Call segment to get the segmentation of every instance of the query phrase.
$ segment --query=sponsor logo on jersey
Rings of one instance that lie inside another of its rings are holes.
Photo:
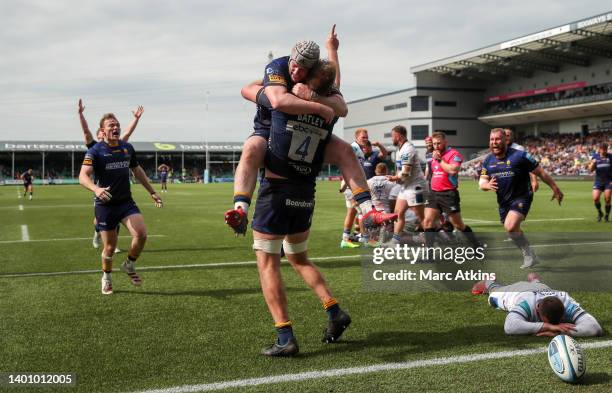
[[[285,205],[289,207],[307,208],[311,208],[315,206],[313,201],[306,201],[302,200],[298,201],[289,199],[287,198],[285,201]]]
[[[286,84],[286,81],[284,77],[280,75],[272,74],[274,75],[269,75],[268,78],[269,82],[273,83],[277,83]]]

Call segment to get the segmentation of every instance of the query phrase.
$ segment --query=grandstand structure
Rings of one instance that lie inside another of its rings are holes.
[[[589,133],[612,131],[612,12],[608,12],[438,60],[411,67],[416,83],[414,87],[349,102],[349,114],[344,123],[344,139],[351,141],[356,128],[367,127],[372,140],[377,139],[390,146],[390,129],[397,124],[404,125],[409,132],[408,138],[422,151],[425,137],[437,130],[443,130],[448,136],[449,142],[467,158],[476,156],[488,143],[488,130],[492,127],[511,127],[521,138],[549,135],[577,133],[585,138]]]
[[[135,148],[140,164],[151,178],[157,179],[157,169],[163,162],[172,168],[172,178],[184,182],[214,182],[231,181],[242,150],[242,143],[228,142],[211,142],[205,143],[183,142],[130,142]],[[19,174],[32,167],[39,182],[72,183],[76,182],[86,150],[84,142],[48,142],[0,141],[0,184],[12,184],[18,181]]]
[[[129,142],[134,146],[140,164],[152,180],[158,180],[158,168],[163,162],[171,168],[171,181],[184,182],[232,182],[236,168],[240,159],[243,146],[242,142],[210,142],[206,143],[188,142]],[[76,184],[85,153],[87,149],[83,142],[67,141],[50,142],[46,141],[0,141],[0,185],[21,184],[20,175],[31,167],[34,171],[35,183],[40,184]],[[339,169],[334,166],[326,165],[320,175],[320,179],[335,179],[339,177]]]

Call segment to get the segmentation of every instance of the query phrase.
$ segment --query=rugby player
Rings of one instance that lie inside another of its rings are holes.
[[[286,296],[280,270],[280,256],[282,248],[293,268],[319,297],[328,316],[328,325],[324,333],[323,341],[329,343],[337,341],[351,322],[350,316],[342,310],[316,266],[308,259],[307,246],[313,212],[316,178],[324,162],[325,149],[329,149],[333,128],[338,117],[327,123],[323,117],[309,114],[293,116],[274,109],[267,94],[269,88],[261,88],[256,94],[258,104],[272,109],[270,137],[265,159],[265,176],[260,187],[253,219],[254,249],[257,255],[260,280],[264,297],[274,321],[277,334],[277,342],[261,351],[265,356],[294,356],[299,350],[288,314]],[[312,88],[322,95],[330,94],[336,68],[330,61],[321,61],[314,71],[309,82]],[[253,97],[252,87],[247,97]]]
[[[551,337],[561,334],[579,337],[600,336],[604,333],[597,320],[583,309],[567,292],[554,290],[540,281],[540,277],[535,273],[530,273],[527,280],[504,286],[494,281],[482,281],[475,284],[472,290],[472,294],[489,294],[488,302],[491,307],[508,312],[504,325],[504,330],[507,335],[531,335]]]
[[[89,150],[92,147],[98,142],[104,140],[104,134],[102,129],[98,128],[95,140],[93,137],[83,113],[85,109],[81,98],[79,99],[78,106],[78,110],[79,118],[83,134],[85,145]],[[138,106],[136,110],[132,111],[133,117],[125,132],[121,137],[122,142],[127,142],[134,131],[144,111],[143,106]],[[98,248],[100,245],[101,236],[97,224],[95,216],[93,220],[94,228],[94,234],[92,244],[94,248]],[[122,252],[117,246],[115,253]],[[117,235],[120,230],[120,224],[117,227]],[[96,180],[94,177],[94,183]]]
[[[162,193],[167,192],[167,184],[168,174],[170,170],[169,166],[165,164],[161,164],[158,168],[158,170],[160,173],[161,191]]]
[[[508,147],[513,149],[522,151],[526,151],[525,147],[515,142],[514,133],[511,129],[505,127],[504,131],[506,139],[506,143]],[[529,181],[531,182],[531,186],[534,193],[539,189],[539,184],[538,179],[536,175],[530,172],[529,177]]]
[[[311,94],[308,100],[304,100],[291,93],[296,84],[305,81],[311,68],[318,62],[320,51],[318,45],[312,41],[300,41],[292,48],[291,55],[275,59],[265,67],[263,82],[257,81],[245,87],[241,92],[244,98],[248,99],[249,87],[260,84],[270,88],[270,100],[274,109],[291,113],[305,113],[321,115],[327,121],[331,121],[336,114],[345,116],[347,111],[345,103],[343,108],[337,99],[319,96]],[[236,169],[234,183],[234,209],[226,212],[226,223],[238,234],[246,234],[248,210],[256,183],[258,170],[263,164],[266,147],[270,131],[271,117],[270,109],[258,106],[254,121],[254,131],[245,142],[239,163]],[[335,24],[331,35],[335,35]]]
[[[346,116],[347,110],[346,104],[339,94],[332,94],[328,96],[321,96],[308,86],[299,82],[304,81],[312,67],[319,61],[319,46],[311,41],[302,41],[295,45],[291,52],[291,56],[276,59],[266,66],[263,82],[268,100],[274,110],[290,114],[317,114],[330,123],[335,116]],[[225,222],[238,234],[246,234],[248,209],[255,186],[258,168],[262,165],[270,129],[271,119],[270,110],[259,105],[255,119],[255,130],[245,143],[239,164],[236,170],[234,185],[234,209],[226,211]],[[367,226],[377,226],[387,221],[394,219],[394,215],[386,215],[375,210],[371,202],[371,198],[362,169],[357,161],[352,159],[348,153],[351,149],[349,145],[333,134],[329,143],[329,148],[325,150],[325,162],[339,167],[344,178],[349,180],[351,189],[356,190],[355,198],[361,209],[367,213],[363,216]],[[337,59],[337,49],[339,45],[334,25],[326,42],[327,48],[331,59]],[[244,87],[241,92],[244,98],[252,101],[252,91],[258,89],[259,82],[254,82]],[[339,84],[339,73],[336,73],[335,84]]]
[[[395,213],[398,214],[398,218],[394,225],[393,243],[400,243],[403,230],[405,226],[405,214],[408,209],[412,210],[418,218],[421,223],[424,219],[424,191],[426,187],[425,179],[415,147],[407,138],[407,129],[403,126],[399,125],[392,128],[391,135],[393,145],[397,147],[396,158],[396,171],[394,176],[389,176],[389,180],[396,182],[402,186],[397,198],[395,206]]]
[[[508,148],[505,138],[504,130],[500,128],[493,128],[490,133],[489,146],[491,153],[486,156],[483,162],[479,184],[479,188],[484,191],[496,191],[500,218],[509,237],[522,252],[524,259],[522,269],[534,266],[537,262],[536,256],[530,247],[527,239],[521,229],[521,224],[527,217],[533,198],[533,193],[529,179],[529,173],[533,173],[537,176],[552,189],[553,193],[551,200],[557,200],[560,205],[563,198],[563,194],[550,175],[543,170],[535,159],[528,152]]]
[[[24,189],[24,195],[23,193],[24,199],[29,192],[29,200],[32,200],[33,196],[33,171],[31,168],[26,171],[20,176],[23,181]]]
[[[432,139],[433,148],[431,166],[431,191],[429,194],[429,198],[426,203],[424,224],[426,245],[430,246],[434,243],[437,224],[440,213],[446,213],[449,221],[455,229],[462,232],[474,248],[482,246],[470,227],[463,222],[460,212],[460,198],[458,188],[458,174],[463,159],[458,151],[448,146],[444,132],[433,132]]]
[[[605,207],[605,222],[609,222],[609,218],[611,207],[612,185],[612,154],[608,153],[608,144],[604,142],[598,146],[598,151],[592,155],[589,165],[589,171],[595,172],[595,177],[592,194],[593,201],[598,214],[597,222],[601,222],[602,218],[604,215],[601,210],[601,206],[600,197],[602,192],[604,193]]]
[[[105,140],[96,144],[87,151],[79,177],[79,183],[95,194],[95,214],[103,242],[102,261],[102,294],[108,295],[113,293],[111,273],[113,255],[117,242],[117,227],[121,222],[126,227],[132,236],[132,240],[128,253],[127,258],[123,263],[121,269],[128,274],[132,284],[136,286],[141,285],[141,279],[135,271],[135,263],[144,247],[147,236],[146,227],[142,216],[132,197],[130,189],[130,169],[134,176],[150,194],[157,208],[162,206],[162,201],[151,185],[144,171],[139,164],[132,145],[120,140],[120,124],[114,115],[110,113],[104,115],[100,121],[100,127],[103,131]],[[95,175],[97,182],[92,182],[91,175]]]

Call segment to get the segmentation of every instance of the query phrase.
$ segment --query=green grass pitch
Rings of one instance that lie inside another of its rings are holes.
[[[142,270],[143,286],[135,289],[118,268],[126,254],[115,257],[114,294],[106,297],[100,294],[100,252],[91,246],[93,209],[91,193],[77,186],[36,186],[32,202],[18,197],[21,188],[0,186],[0,372],[76,372],[78,384],[73,388],[50,388],[43,391],[82,392],[129,392],[305,372],[544,347],[550,340],[534,337],[506,337],[503,332],[504,313],[488,308],[485,298],[463,293],[372,293],[363,291],[359,251],[340,250],[339,245],[345,208],[335,182],[322,182],[317,185],[317,203],[309,249],[312,257],[328,258],[316,261],[341,304],[352,314],[354,322],[337,345],[325,345],[320,342],[326,318],[319,302],[285,262],[282,272],[287,286],[290,313],[301,348],[300,356],[292,359],[267,359],[257,353],[274,339],[272,323],[260,291],[256,267],[252,264],[219,266],[200,266],[254,260],[251,236],[235,238],[223,222],[223,213],[231,204],[231,184],[195,185],[170,185],[163,209],[156,209],[141,186],[132,188],[151,235],[137,266],[153,269]],[[471,392],[612,392],[612,348],[587,349],[587,376],[582,386],[567,385],[555,377],[544,354],[329,378],[228,389],[223,391],[256,392],[411,392],[424,391]],[[550,201],[550,190],[542,184],[524,229],[529,232],[604,232],[612,235],[612,224],[596,223],[589,182],[560,182],[566,197],[561,208]],[[462,182],[462,215],[476,231],[500,231],[494,194],[479,192],[474,182]],[[583,307],[597,317],[608,335],[612,327],[612,294],[600,291],[571,293]],[[31,273],[89,271],[97,272],[23,277],[6,277]],[[25,392],[38,390],[0,386],[0,392]],[[22,242],[22,226],[27,226],[30,241]],[[599,264],[609,271],[612,266],[611,256]],[[127,250],[129,238],[121,237],[118,247]],[[609,339],[579,339],[583,343]],[[122,227],[121,236],[129,235]]]

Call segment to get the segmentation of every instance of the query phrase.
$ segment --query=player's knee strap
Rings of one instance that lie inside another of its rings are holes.
[[[112,255],[110,256],[106,256],[103,251],[101,255],[101,256],[103,260],[108,262],[112,262]]]
[[[304,241],[299,243],[288,243],[285,239],[283,242],[283,248],[286,254],[297,254],[302,253],[307,251],[308,245],[308,238]]]
[[[269,254],[281,254],[281,248],[283,244],[283,239],[254,239],[253,245],[253,249],[257,251],[261,251],[265,252]]]

